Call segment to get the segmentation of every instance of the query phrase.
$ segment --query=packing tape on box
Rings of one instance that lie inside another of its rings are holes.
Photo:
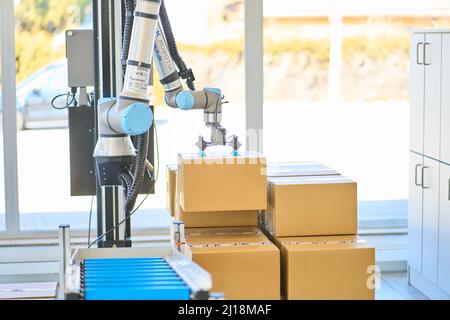
[[[304,242],[298,241],[290,241],[282,242],[283,245],[315,245],[334,244],[350,244],[363,243],[367,243],[367,241],[362,239],[359,239],[355,240],[342,240],[336,241],[338,240],[324,241],[302,241]]]
[[[242,231],[216,232],[201,232],[185,233],[189,236],[202,236],[221,235],[253,235],[262,233],[261,231],[257,230],[253,231]]]
[[[204,248],[223,247],[232,247],[251,246],[271,246],[274,244],[270,242],[242,242],[240,243],[235,243],[215,244],[209,244],[193,245],[189,245],[190,248]]]

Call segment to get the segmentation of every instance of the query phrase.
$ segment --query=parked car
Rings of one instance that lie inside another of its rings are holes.
[[[58,110],[51,107],[51,101],[56,95],[67,92],[67,63],[65,59],[48,65],[32,74],[17,86],[17,96],[19,104],[23,106],[23,126],[25,129],[58,127],[66,127],[68,123],[67,109]]]
[[[22,130],[24,127],[24,108],[20,106],[18,99],[16,97],[17,120],[17,130]],[[2,100],[2,96],[0,93],[0,130],[4,129],[3,128],[3,113]]]

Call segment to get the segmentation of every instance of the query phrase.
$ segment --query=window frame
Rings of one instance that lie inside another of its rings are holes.
[[[2,79],[3,119],[4,172],[5,198],[5,230],[0,231],[0,239],[25,238],[40,238],[49,236],[57,237],[57,230],[53,232],[34,230],[36,231],[24,231],[20,229],[19,191],[18,186],[17,134],[16,121],[16,111],[15,107],[16,95],[15,60],[15,21],[14,0],[1,0],[0,5],[0,24]],[[262,151],[263,107],[263,0],[245,0],[245,16],[244,20],[245,28],[244,36],[245,48],[244,52],[245,58],[245,102],[246,132],[258,132],[258,151]],[[246,143],[246,149],[251,147]]]

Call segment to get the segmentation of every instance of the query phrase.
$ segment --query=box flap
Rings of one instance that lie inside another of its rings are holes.
[[[270,184],[277,185],[300,185],[321,184],[341,184],[350,183],[354,184],[356,182],[349,178],[344,176],[300,176],[298,177],[269,177],[268,180]]]
[[[289,162],[267,163],[267,176],[270,177],[308,176],[323,175],[341,175],[337,171],[318,162],[308,161],[310,162]]]

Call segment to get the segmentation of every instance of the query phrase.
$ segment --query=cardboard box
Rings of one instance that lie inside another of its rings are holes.
[[[267,164],[267,178],[278,177],[289,177],[312,176],[331,176],[340,175],[339,172],[316,161],[303,161],[299,162],[273,162]],[[266,210],[261,210],[260,217],[259,217],[261,226],[265,232],[264,222],[266,218]]]
[[[267,188],[266,165],[265,159],[262,155],[255,153],[245,153],[238,156],[234,156],[227,154],[222,154],[210,155],[202,157],[197,154],[179,154],[178,170],[179,198],[180,205],[185,212],[226,211],[251,210],[266,209],[267,203]]]
[[[340,175],[340,173],[333,169],[322,164],[318,162],[312,161],[306,161],[302,162],[276,162],[267,164],[267,177],[281,177],[304,176],[311,176],[334,175]]]
[[[180,207],[175,216],[177,220],[182,220],[186,228],[209,227],[254,227],[258,226],[258,210],[240,211],[226,211],[204,212],[186,212]]]
[[[269,178],[269,198],[268,207],[265,217],[265,224],[268,231],[276,237],[293,236],[333,235],[356,234],[357,230],[357,186],[355,182],[348,178],[341,176],[312,176],[310,177],[289,177]]]
[[[211,292],[223,292],[226,299],[253,299],[276,300],[280,299],[280,253],[278,248],[267,239],[258,228],[198,228],[185,230],[187,245],[192,255],[192,259],[212,275],[213,287]]]
[[[175,197],[176,185],[177,169],[178,171],[177,165],[167,165],[166,170],[166,183],[167,195],[166,199],[167,205],[167,209],[171,216],[175,216]]]
[[[372,300],[375,296],[376,271],[375,262],[375,249],[369,246],[366,241],[362,240],[355,236],[330,236],[326,237],[298,237],[278,238],[274,240],[281,250],[282,280],[282,296],[286,299],[293,300],[312,299],[333,300]]]
[[[182,220],[186,227],[224,227],[257,226],[258,224],[258,210],[253,210],[225,211],[203,212],[186,212],[178,205],[177,188],[177,165],[171,165],[167,167],[167,207],[169,212],[178,220]]]

